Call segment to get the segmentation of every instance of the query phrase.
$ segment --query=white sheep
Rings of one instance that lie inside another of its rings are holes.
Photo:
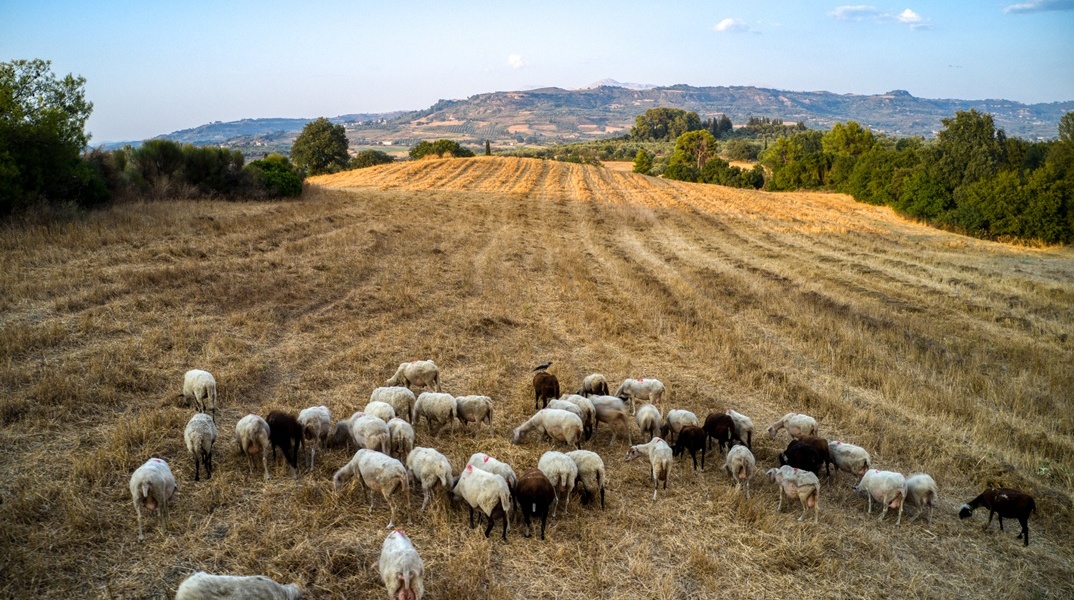
[[[421,600],[424,593],[423,577],[424,573],[423,562],[411,541],[402,530],[396,530],[388,534],[382,545],[382,552],[376,564],[387,591],[389,600]]]
[[[660,435],[662,415],[659,409],[650,403],[645,403],[636,408],[635,417],[636,421],[642,434],[647,436],[647,441]]]
[[[460,396],[455,398],[456,406],[455,416],[464,427],[468,423],[479,423],[483,422],[487,423],[490,432],[492,432],[493,404],[492,400],[489,396],[477,395],[470,395],[466,396]]]
[[[204,411],[207,407],[210,400],[212,403],[211,409],[214,416],[215,414],[217,396],[216,381],[212,374],[207,371],[196,369],[187,371],[184,375],[183,396],[188,404],[193,404],[199,412]]]
[[[748,417],[732,409],[728,408],[725,413],[731,417],[734,424],[735,432],[735,437],[749,448],[752,448],[752,434],[754,430],[754,426],[752,420]]]
[[[420,483],[424,498],[421,510],[425,511],[428,504],[438,485],[445,493],[452,489],[453,479],[451,464],[445,456],[435,449],[424,447],[415,447],[408,455],[406,459],[406,465],[411,479],[416,483]]]
[[[488,537],[497,516],[503,519],[503,531],[502,538],[505,542],[512,502],[511,493],[506,480],[497,474],[486,472],[471,465],[467,465],[458,478],[453,489],[453,495],[456,500],[464,500],[470,508],[470,527],[474,528],[474,508],[479,509],[488,519],[488,524],[484,535]]]
[[[356,444],[361,448],[379,451],[386,455],[390,455],[392,439],[389,427],[384,421],[377,417],[358,411],[349,418],[351,434]]]
[[[248,414],[238,421],[235,432],[236,436],[236,441],[242,453],[247,457],[248,463],[252,470],[253,464],[253,457],[261,453],[266,479],[271,479],[268,466],[268,460],[270,449],[270,443],[269,439],[270,431],[268,423],[258,415]]]
[[[871,466],[871,461],[869,453],[864,449],[858,446],[835,440],[828,442],[829,450],[829,455],[838,470],[842,470],[860,478]]]
[[[811,472],[785,465],[779,468],[770,469],[767,473],[768,478],[777,483],[782,489],[777,507],[777,511],[781,510],[782,500],[784,494],[789,498],[796,498],[800,500],[803,509],[798,521],[800,522],[804,520],[809,508],[813,508],[814,516],[814,523],[818,523],[820,483],[816,475]]]
[[[149,511],[159,510],[162,531],[166,532],[166,523],[169,510],[168,506],[178,488],[176,482],[168,465],[164,460],[157,458],[151,458],[132,473],[129,487],[137,516],[138,526],[138,537],[140,541],[144,540],[142,512],[143,507]]]
[[[750,480],[754,475],[756,468],[756,461],[754,456],[747,446],[736,444],[727,453],[724,468],[735,482],[736,491],[740,490],[743,483],[745,484],[746,498],[749,499],[750,495]]]
[[[304,409],[300,412],[297,420],[303,429],[303,436],[306,446],[309,450],[309,466],[312,471],[314,467],[317,448],[326,446],[333,427],[333,423],[329,409],[323,405]]]
[[[786,427],[792,438],[796,439],[804,435],[817,435],[817,423],[815,419],[805,414],[795,413],[791,412],[786,414],[768,428],[768,432],[771,438],[775,438],[779,429]]]
[[[524,435],[535,430],[553,440],[562,442],[579,450],[584,433],[582,421],[577,415],[566,410],[543,408],[518,427],[514,429],[512,437],[512,444],[520,443]]]
[[[409,362],[401,363],[393,376],[387,380],[386,386],[403,386],[409,389],[413,386],[425,387],[436,392],[441,391],[438,367],[430,360],[416,360]]]
[[[368,491],[380,492],[391,508],[391,518],[386,528],[391,529],[395,527],[396,506],[394,499],[399,491],[405,496],[404,504],[407,508],[407,521],[411,523],[409,504],[410,499],[407,471],[401,462],[385,454],[370,449],[362,449],[357,451],[349,463],[337,471],[333,476],[333,485],[336,490],[340,489],[347,481],[356,476],[363,490],[363,494],[370,504],[369,510],[371,514],[374,506],[375,496]]]
[[[606,423],[613,428],[609,445],[613,444],[617,436],[615,427],[620,425],[626,433],[628,444],[632,443],[631,419],[623,400],[615,396],[593,396],[589,398],[596,411],[596,424]]]
[[[872,503],[874,499],[884,504],[879,521],[883,520],[889,507],[898,509],[898,516],[896,525],[900,524],[907,493],[905,477],[900,473],[889,471],[881,471],[877,469],[871,469],[864,474],[861,480],[853,489],[859,495],[866,495],[868,499],[868,514],[871,514]]]
[[[175,600],[226,600],[230,599],[257,600],[300,600],[304,598],[304,592],[295,584],[282,585],[264,576],[243,576],[213,575],[200,571],[183,580],[176,593]]]
[[[566,454],[556,451],[548,451],[541,456],[537,468],[549,479],[556,491],[556,499],[554,503],[551,516],[555,517],[560,498],[563,498],[565,514],[569,514],[569,498],[578,476],[577,464]]]
[[[370,402],[378,401],[387,403],[391,405],[395,411],[395,415],[408,421],[413,423],[414,419],[413,411],[416,400],[416,396],[409,388],[400,386],[392,386],[388,387],[379,387],[373,390],[370,397]]]
[[[586,417],[584,410],[576,403],[563,399],[555,399],[549,401],[546,407],[547,408],[566,410],[575,414],[583,421],[583,426],[584,428]]]
[[[480,452],[472,454],[467,463],[467,466],[472,466],[486,472],[497,474],[504,478],[508,485],[510,490],[514,490],[517,483],[517,478],[515,473],[510,465],[495,458],[485,453]]]
[[[394,417],[386,424],[389,430],[391,454],[401,460],[405,460],[406,456],[413,450],[415,441],[415,433],[412,426],[406,421],[398,417]]]
[[[386,423],[397,416],[397,414],[394,408],[391,404],[381,401],[371,401],[361,410],[365,413],[379,418]]]
[[[633,415],[635,401],[639,399],[644,400],[655,404],[663,399],[665,392],[665,387],[663,383],[656,379],[646,378],[638,378],[634,379],[625,379],[612,395],[621,398],[629,399],[631,404],[632,413]]]
[[[662,439],[657,437],[644,444],[631,446],[625,457],[626,462],[644,454],[649,458],[651,469],[651,479],[654,485],[654,492],[652,500],[655,501],[659,485],[659,481],[663,479],[665,492],[673,460],[673,453],[671,447]]]
[[[212,451],[213,445],[218,435],[218,431],[212,416],[202,413],[197,413],[189,420],[184,432],[184,439],[186,447],[193,457],[195,468],[195,481],[200,481],[200,466],[203,464],[207,473],[207,479],[211,479],[212,471]]]
[[[938,493],[938,489],[936,483],[930,475],[923,473],[915,473],[906,479],[906,502],[916,507],[918,512],[910,519],[911,523],[919,517],[923,511],[924,507],[928,506],[929,511],[928,516],[928,522],[931,523],[933,508],[933,503]]]
[[[456,406],[455,399],[451,394],[434,392],[423,392],[417,398],[414,409],[414,425],[418,424],[423,416],[426,420],[431,434],[437,436],[444,426],[452,424],[456,416]]]
[[[596,410],[591,400],[587,397],[575,394],[568,394],[559,399],[564,400],[576,405],[582,412],[583,428],[587,441],[591,437],[596,425]]]
[[[665,438],[670,440],[672,438],[671,434],[677,437],[682,428],[688,425],[699,427],[700,423],[697,416],[691,411],[679,409],[675,409],[668,412],[661,427],[661,435]]]
[[[588,502],[589,497],[599,492],[602,511],[605,507],[606,468],[602,459],[597,453],[587,450],[576,450],[565,453],[576,463],[578,474],[576,487],[582,492],[582,499],[583,505]]]
[[[609,395],[609,386],[607,380],[603,374],[598,373],[594,373],[587,376],[583,379],[582,386],[578,391],[577,394],[587,398],[590,395]]]

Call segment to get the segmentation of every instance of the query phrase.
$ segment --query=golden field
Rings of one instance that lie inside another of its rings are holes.
[[[546,541],[524,538],[514,523],[506,544],[467,527],[467,513],[439,501],[419,515],[420,491],[412,494],[413,524],[404,525],[426,563],[426,598],[1068,598],[1074,596],[1074,250],[1012,247],[933,230],[838,194],[756,192],[673,182],[595,167],[529,159],[484,157],[399,163],[316,178],[299,201],[130,203],[64,221],[7,223],[0,231],[0,515],[0,597],[168,598],[192,571],[263,575],[304,586],[310,598],[382,598],[385,591],[374,569],[389,516],[383,500],[370,515],[357,487],[332,490],[331,476],[351,455],[334,449],[294,480],[281,459],[267,482],[235,452],[234,425],[245,414],[326,404],[338,420],[360,408],[402,361],[428,358],[439,364],[445,392],[493,396],[495,430],[471,426],[434,439],[419,425],[416,444],[437,447],[460,469],[472,452],[485,451],[525,472],[553,445],[533,438],[512,446],[509,432],[532,413],[531,368],[550,359],[565,391],[574,391],[588,372],[603,372],[614,386],[625,377],[659,377],[670,390],[660,409],[686,408],[700,416],[733,406],[757,425],[753,446],[761,470],[774,466],[789,437],[769,439],[763,428],[789,410],[817,417],[821,435],[865,446],[882,469],[930,472],[941,488],[934,522],[876,522],[844,472],[822,482],[820,524],[797,523],[797,506],[776,512],[777,488],[758,475],[749,501],[735,492],[716,452],[696,475],[682,458],[654,504],[645,461],[622,462],[628,446],[603,428],[584,446],[603,455],[609,478],[606,511],[576,502],[550,522]],[[181,433],[193,410],[176,397],[190,368],[211,370],[220,388],[214,477],[196,483]],[[1038,499],[1028,549],[1015,539],[1017,524],[982,532],[987,512],[960,523],[956,507],[993,483],[1024,488]],[[166,534],[151,516],[141,544],[127,483],[132,471],[153,455],[169,461],[180,487]]]

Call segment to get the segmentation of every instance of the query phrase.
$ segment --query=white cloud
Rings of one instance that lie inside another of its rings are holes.
[[[520,69],[526,66],[526,63],[521,55],[517,54],[509,54],[507,61],[509,66],[513,69]]]
[[[725,33],[745,32],[749,30],[748,24],[743,19],[725,18],[714,26],[713,29],[718,32]]]
[[[838,7],[830,13],[830,16],[838,20],[851,20],[858,21],[870,18],[874,18],[880,14],[876,7],[865,5],[852,5],[850,6],[842,6]]]
[[[1074,10],[1074,0],[1032,0],[1024,3],[1010,5],[1005,8],[1003,12],[1010,13],[1024,13],[1052,11]]]
[[[906,25],[914,30],[932,28],[927,20],[913,10],[908,8],[898,14],[883,12],[873,6],[865,5],[848,5],[838,7],[829,14],[833,19],[846,21],[895,22]],[[1065,0],[1073,3],[1074,0]]]
[[[900,22],[911,25],[923,23],[923,19],[911,9],[907,8],[895,18]]]

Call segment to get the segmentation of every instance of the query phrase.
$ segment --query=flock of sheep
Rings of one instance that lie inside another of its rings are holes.
[[[485,423],[492,432],[493,401],[487,396],[453,396],[440,391],[439,369],[431,360],[402,363],[385,386],[374,389],[367,407],[336,423],[325,406],[305,408],[296,417],[277,410],[263,418],[250,413],[238,421],[234,434],[239,449],[252,463],[260,454],[266,480],[270,478],[268,453],[280,449],[295,476],[303,445],[312,470],[318,449],[333,447],[358,448],[352,459],[333,474],[333,486],[338,490],[354,478],[362,489],[372,512],[378,491],[391,510],[378,567],[390,599],[415,600],[423,597],[423,564],[417,551],[405,533],[394,529],[400,503],[410,523],[410,489],[420,484],[423,494],[422,512],[437,492],[469,506],[472,529],[476,510],[487,518],[486,538],[499,519],[505,542],[511,510],[522,512],[525,537],[531,536],[531,520],[540,519],[542,540],[549,515],[554,517],[561,501],[566,514],[572,492],[577,488],[584,504],[599,494],[603,510],[606,480],[602,456],[580,447],[603,424],[612,428],[609,446],[622,434],[631,445],[624,459],[648,458],[655,502],[662,481],[665,491],[673,458],[689,451],[696,471],[699,451],[702,469],[713,439],[725,454],[724,469],[747,498],[757,466],[752,450],[753,421],[734,410],[709,414],[703,423],[689,410],[670,410],[664,416],[655,404],[664,398],[665,386],[656,379],[626,379],[612,395],[603,374],[589,375],[575,394],[560,394],[558,379],[546,370],[550,362],[534,369],[535,414],[513,430],[511,439],[516,445],[532,432],[574,448],[571,452],[545,451],[536,466],[517,477],[511,466],[485,453],[475,453],[457,476],[447,458],[434,448],[414,447],[414,429],[424,418],[433,436],[452,423]],[[831,479],[830,465],[860,478],[853,491],[867,498],[869,515],[874,500],[881,505],[881,522],[889,509],[898,509],[897,526],[907,502],[918,508],[912,523],[928,507],[930,523],[938,486],[927,473],[904,475],[872,468],[869,452],[859,446],[819,438],[815,418],[790,412],[767,428],[772,439],[785,427],[792,441],[779,456],[780,467],[767,470],[766,477],[781,488],[778,511],[784,495],[802,504],[801,522],[812,509],[814,523],[819,517],[821,467]],[[215,421],[216,381],[208,371],[190,370],[184,376],[183,397],[198,410],[185,427],[184,441],[194,461],[195,481],[212,476],[212,451],[218,432]],[[276,599],[302,598],[303,592],[295,585],[282,585],[262,576],[240,577],[197,572],[179,585],[176,600],[238,597]],[[138,520],[138,540],[144,540],[142,509],[158,512],[161,529],[165,531],[169,504],[178,486],[166,461],[152,457],[131,476],[130,489]],[[960,519],[982,506],[990,510],[989,527],[994,516],[1019,519],[1025,546],[1029,540],[1027,520],[1035,508],[1033,497],[1016,489],[990,489],[960,508]],[[649,441],[633,445],[632,422]],[[415,397],[412,387],[428,389]]]

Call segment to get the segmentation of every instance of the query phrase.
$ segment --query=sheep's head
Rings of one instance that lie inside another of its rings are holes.
[[[771,468],[766,472],[766,476],[769,480],[774,482],[778,482],[779,475],[780,471],[776,468]]]
[[[969,517],[973,515],[974,509],[968,504],[963,504],[960,508],[958,515],[960,519],[964,519]]]
[[[640,456],[641,452],[637,446],[632,446],[627,453],[625,457],[625,461],[630,461]]]
[[[517,428],[513,430],[511,442],[512,440],[512,444],[519,444],[521,440],[521,428]]]

